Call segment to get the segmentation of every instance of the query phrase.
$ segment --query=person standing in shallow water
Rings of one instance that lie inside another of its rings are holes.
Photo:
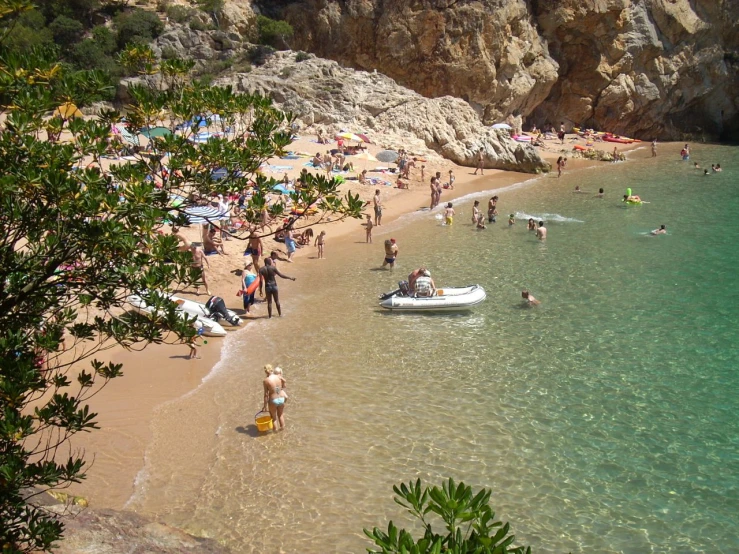
[[[267,377],[263,380],[264,394],[264,403],[262,411],[268,410],[272,419],[273,427],[275,431],[285,429],[284,411],[286,395],[283,394],[284,380],[281,375],[275,374],[272,365],[268,364],[263,368]]]
[[[375,226],[381,225],[382,213],[382,207],[381,194],[379,189],[376,189],[375,195],[373,197],[374,210],[375,220]]]
[[[657,140],[656,138],[652,140],[651,147],[651,156],[653,157],[657,157]]]
[[[294,281],[296,280],[296,278],[287,276],[279,272],[273,264],[272,259],[268,257],[264,261],[264,266],[258,271],[264,284],[268,306],[268,317],[272,318],[272,301],[274,300],[278,314],[281,318],[281,306],[279,300],[278,288],[276,280],[276,276]]]

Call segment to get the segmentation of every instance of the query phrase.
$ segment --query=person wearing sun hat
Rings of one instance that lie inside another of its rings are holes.
[[[382,266],[384,269],[388,264],[391,269],[394,268],[394,264],[396,259],[398,255],[398,247],[394,238],[391,238],[384,241],[385,253],[385,257]]]

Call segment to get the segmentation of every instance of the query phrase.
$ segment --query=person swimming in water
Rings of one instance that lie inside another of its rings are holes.
[[[666,225],[662,224],[659,229],[655,229],[651,231],[651,235],[655,235],[667,234],[666,227]]]

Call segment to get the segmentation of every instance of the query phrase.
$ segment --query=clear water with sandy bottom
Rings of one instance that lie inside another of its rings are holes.
[[[370,545],[361,528],[410,522],[392,499],[392,485],[419,477],[434,485],[449,477],[492,489],[497,516],[511,522],[518,544],[531,544],[535,552],[739,552],[739,379],[737,255],[739,232],[733,218],[739,211],[739,149],[698,145],[689,166],[667,151],[654,161],[642,150],[628,162],[551,176],[499,193],[499,222],[480,232],[468,223],[473,199],[458,201],[455,225],[446,228],[434,214],[419,211],[375,232],[375,245],[328,242],[326,261],[300,261],[325,266],[310,277],[310,293],[298,299],[288,283],[280,283],[286,317],[257,323],[228,339],[224,360],[196,392],[161,408],[154,425],[155,436],[130,506],[198,534],[216,537],[239,552],[363,552]],[[377,308],[377,295],[424,263],[440,286],[483,284],[489,297],[483,305],[468,314],[390,314]],[[262,364],[280,363],[288,381],[287,431],[259,437],[252,418],[261,404]],[[382,260],[381,240],[393,235],[402,249],[395,272],[375,270]],[[529,215],[547,221],[547,242],[538,242],[524,226]],[[618,201],[628,185],[649,204],[628,208]],[[691,168],[693,162],[723,164],[724,172],[704,177]],[[526,287],[543,303],[534,309],[522,307],[519,294]],[[653,238],[648,232],[664,223],[670,234]],[[507,214],[516,213],[516,225],[507,227]],[[606,199],[595,198],[598,187],[605,187]],[[571,193],[577,184],[587,193]]]

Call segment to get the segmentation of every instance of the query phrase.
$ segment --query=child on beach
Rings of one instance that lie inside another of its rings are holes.
[[[372,229],[374,225],[372,220],[372,216],[368,213],[366,217],[367,218],[365,223],[366,229],[366,243],[372,243]]]
[[[321,232],[317,237],[314,244],[318,249],[318,259],[324,259],[325,236],[326,235],[325,231],[321,231]]]
[[[453,208],[453,203],[449,202],[444,212],[445,224],[450,227],[453,223],[453,219],[455,212]]]
[[[204,331],[202,327],[197,330],[197,334],[189,340],[187,344],[189,348],[189,354],[187,359],[202,359],[198,355],[198,351],[199,345],[197,341],[202,336]]]
[[[515,214],[510,214],[508,221],[508,223],[509,227],[514,225],[515,223]]]

